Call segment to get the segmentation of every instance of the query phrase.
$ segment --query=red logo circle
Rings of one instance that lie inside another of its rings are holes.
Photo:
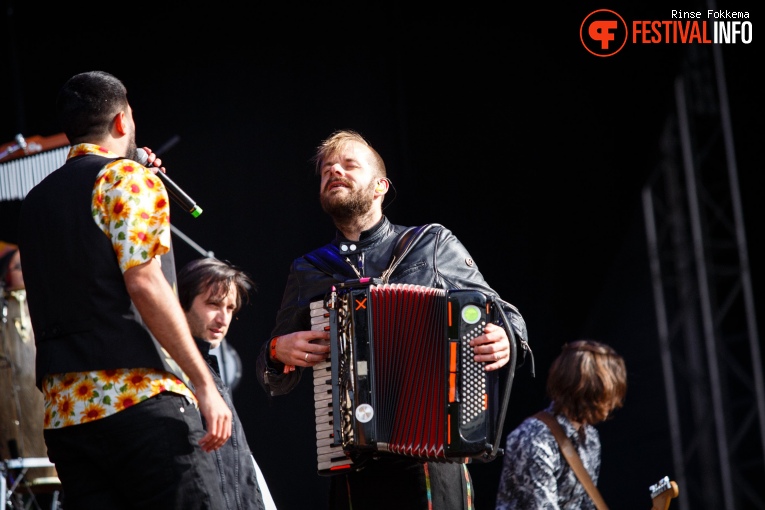
[[[604,9],[600,9],[592,12],[584,19],[580,28],[580,39],[586,50],[597,57],[606,57],[613,56],[621,50],[626,43],[628,35],[628,30],[627,25],[622,17],[614,11]]]

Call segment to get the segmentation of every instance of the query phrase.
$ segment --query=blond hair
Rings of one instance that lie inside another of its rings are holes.
[[[367,147],[370,151],[373,157],[373,169],[375,173],[374,177],[386,177],[387,173],[383,159],[379,154],[368,142],[362,135],[355,131],[351,130],[338,130],[333,133],[327,138],[321,142],[311,160],[315,165],[316,174],[320,176],[323,162],[326,158],[340,151],[349,143],[354,142],[359,143]]]

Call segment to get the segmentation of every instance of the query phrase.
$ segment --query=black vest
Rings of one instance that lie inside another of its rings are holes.
[[[65,165],[49,175],[29,192],[22,203],[19,242],[30,314],[36,342],[36,382],[39,387],[45,374],[128,368],[154,368],[172,372],[186,381],[185,375],[149,332],[131,301],[111,241],[95,222],[92,211],[92,194],[97,175],[110,160],[96,155],[85,155],[68,160]],[[162,260],[163,270],[174,288],[175,271],[171,253]]]

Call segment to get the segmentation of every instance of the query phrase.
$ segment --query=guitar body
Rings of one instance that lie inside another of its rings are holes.
[[[652,505],[651,510],[668,510],[671,500],[679,495],[679,489],[677,483],[668,479],[670,478],[666,476],[655,484],[649,487],[652,499]]]

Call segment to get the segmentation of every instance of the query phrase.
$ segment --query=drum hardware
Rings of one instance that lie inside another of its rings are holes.
[[[38,478],[28,481],[24,479],[28,470],[34,468],[45,468],[54,466],[47,457],[22,458],[9,459],[0,463],[0,509],[27,510],[62,510],[59,499],[61,492],[61,483],[57,477],[50,477]],[[41,507],[36,495],[50,494],[50,507]]]
[[[40,406],[39,417],[34,410],[38,402],[42,406],[42,395],[34,385],[33,377],[34,343],[31,338],[25,338],[23,328],[18,327],[27,312],[24,291],[6,292],[0,285],[0,309],[2,313],[0,327],[0,386],[5,389],[1,392],[11,397],[3,401],[0,411],[0,499],[0,510],[60,510],[61,482],[55,474],[55,467],[45,455],[46,451],[42,434],[42,411]]]

